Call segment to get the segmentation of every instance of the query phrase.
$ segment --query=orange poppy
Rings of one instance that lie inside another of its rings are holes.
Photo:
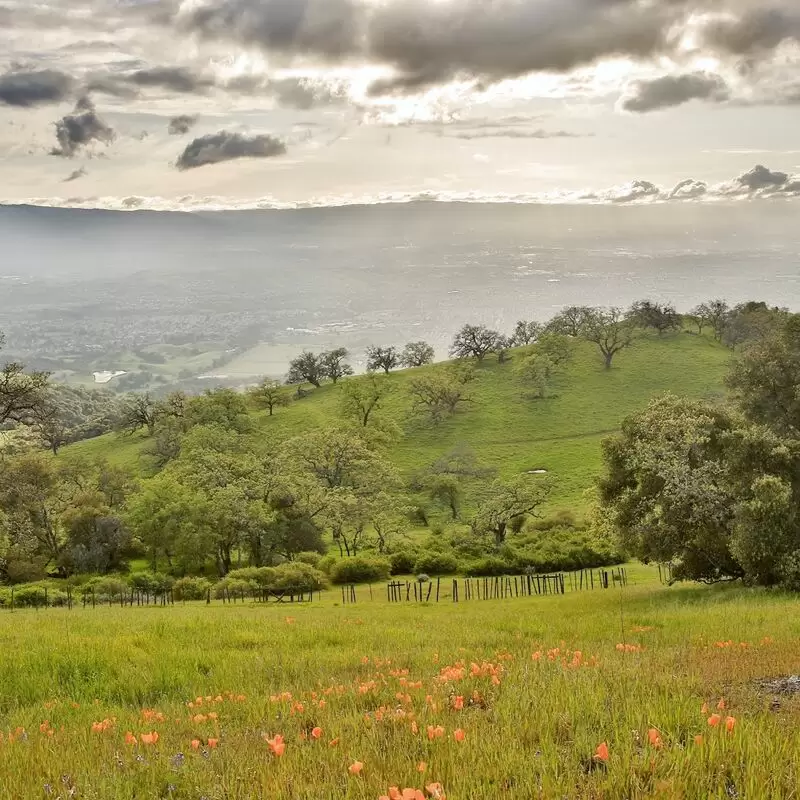
[[[333,747],[337,746],[339,742],[339,738],[335,738],[329,742],[329,746],[332,747]]]
[[[191,741],[191,745],[192,749],[197,750],[201,747],[201,743],[199,739],[194,739]]]
[[[733,732],[734,728],[736,724],[736,720],[733,716],[728,716],[725,720],[726,731],[729,733]]]
[[[727,707],[726,706],[724,699],[721,698],[718,703],[717,705],[717,709],[719,710],[723,710]]]
[[[348,767],[348,771],[350,775],[358,776],[362,771],[364,766],[362,762],[356,761]]]
[[[709,726],[713,727],[717,727],[722,719],[721,714],[712,714],[707,721]]]
[[[208,746],[210,749],[214,749],[217,747],[219,740],[216,738],[209,738],[207,742]]]
[[[280,734],[276,734],[272,739],[266,738],[266,740],[273,754],[277,757],[282,756],[285,750],[286,745],[283,736]]]
[[[159,739],[159,735],[156,731],[149,733],[141,733],[140,738],[141,742],[146,745],[152,745],[157,743]]]
[[[455,710],[462,710],[464,705],[464,700],[463,696],[456,696],[453,702],[453,706]]]
[[[697,734],[694,738],[694,741],[696,745],[702,745],[704,742],[704,738],[701,734]]]
[[[658,730],[654,728],[650,728],[648,731],[648,738],[651,745],[656,748],[661,748],[663,744],[660,734]]]
[[[595,760],[607,762],[609,758],[609,751],[608,746],[606,742],[602,742],[596,749],[594,756]]]
[[[320,739],[323,733],[322,729],[319,726],[315,727],[311,730],[311,734],[312,738],[316,739]]]
[[[125,743],[128,745],[137,745],[137,737],[130,732],[126,732],[125,737]]]
[[[465,734],[463,730],[459,728],[455,730],[453,734],[455,741],[459,742],[463,742],[465,738]]]
[[[446,800],[443,788],[441,784],[437,782],[429,784],[425,787],[432,800]]]
[[[425,772],[427,768],[427,763],[423,761],[422,761],[418,763],[417,767],[417,771],[421,773]]]

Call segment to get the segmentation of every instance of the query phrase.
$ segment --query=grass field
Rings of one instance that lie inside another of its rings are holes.
[[[481,462],[496,468],[506,478],[527,470],[546,468],[557,480],[551,507],[581,509],[584,504],[583,493],[600,469],[600,439],[617,429],[625,415],[642,408],[652,397],[668,392],[695,397],[721,396],[731,352],[709,338],[680,333],[659,338],[654,335],[639,340],[634,347],[617,355],[612,370],[604,370],[599,352],[590,344],[579,345],[574,359],[546,399],[533,399],[529,388],[514,372],[513,363],[499,364],[492,358],[478,368],[478,378],[470,388],[471,404],[459,414],[437,426],[411,418],[406,384],[414,371],[398,371],[390,377],[394,389],[380,413],[398,423],[404,435],[391,449],[390,458],[406,474],[431,462],[458,444],[471,446]],[[254,413],[255,439],[262,442],[281,439],[338,420],[341,386],[327,385],[270,418],[264,412]],[[139,458],[143,442],[140,436],[110,435],[64,448],[64,455],[100,457],[141,471],[146,463]]]
[[[800,698],[764,689],[760,682],[796,673],[800,659],[800,603],[794,597],[733,587],[661,587],[652,568],[630,566],[631,583],[623,589],[498,601],[389,606],[379,590],[371,603],[363,588],[357,605],[340,606],[334,591],[312,606],[189,605],[166,608],[111,608],[2,612],[0,616],[0,796],[7,798],[204,798],[369,799],[398,796],[390,787],[419,789],[425,797],[472,798],[795,798],[800,791]]]

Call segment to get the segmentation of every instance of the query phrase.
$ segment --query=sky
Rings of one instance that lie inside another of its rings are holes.
[[[0,202],[118,208],[228,208],[285,207],[424,198],[502,201],[616,203],[743,201],[787,201],[800,195],[800,2],[796,0],[0,0]]]

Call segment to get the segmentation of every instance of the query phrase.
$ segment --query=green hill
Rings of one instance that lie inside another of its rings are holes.
[[[585,489],[590,486],[601,465],[600,439],[617,429],[625,415],[644,406],[650,398],[667,392],[694,397],[721,396],[731,352],[708,337],[681,332],[660,337],[650,334],[616,356],[611,370],[604,369],[601,356],[592,344],[579,343],[575,356],[546,399],[534,399],[530,389],[513,368],[521,353],[512,350],[512,361],[500,365],[493,356],[477,367],[477,377],[468,390],[472,402],[456,415],[437,425],[410,416],[407,381],[420,370],[397,371],[390,376],[393,389],[379,413],[396,421],[404,432],[402,439],[391,447],[389,456],[404,475],[427,464],[461,443],[474,450],[480,462],[496,468],[501,476],[508,477],[528,470],[545,469],[557,480],[550,508],[583,509]],[[279,440],[338,420],[342,384],[326,385],[269,417],[266,412],[253,411],[255,437],[261,441]],[[141,457],[146,439],[140,435],[112,434],[66,447],[61,457],[102,457],[147,475],[147,459]],[[421,369],[439,370],[442,364]]]

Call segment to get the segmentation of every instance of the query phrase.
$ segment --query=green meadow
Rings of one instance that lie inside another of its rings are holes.
[[[800,705],[792,681],[769,683],[795,674],[800,657],[800,602],[792,595],[727,586],[662,586],[654,568],[630,565],[628,586],[553,596],[453,603],[446,593],[438,604],[388,603],[383,587],[359,587],[357,603],[344,605],[334,589],[312,604],[189,604],[170,607],[21,610],[0,612],[3,669],[0,673],[0,796],[10,798],[186,798],[211,800],[256,798],[377,800],[382,797],[473,798],[795,798],[800,784]]]

